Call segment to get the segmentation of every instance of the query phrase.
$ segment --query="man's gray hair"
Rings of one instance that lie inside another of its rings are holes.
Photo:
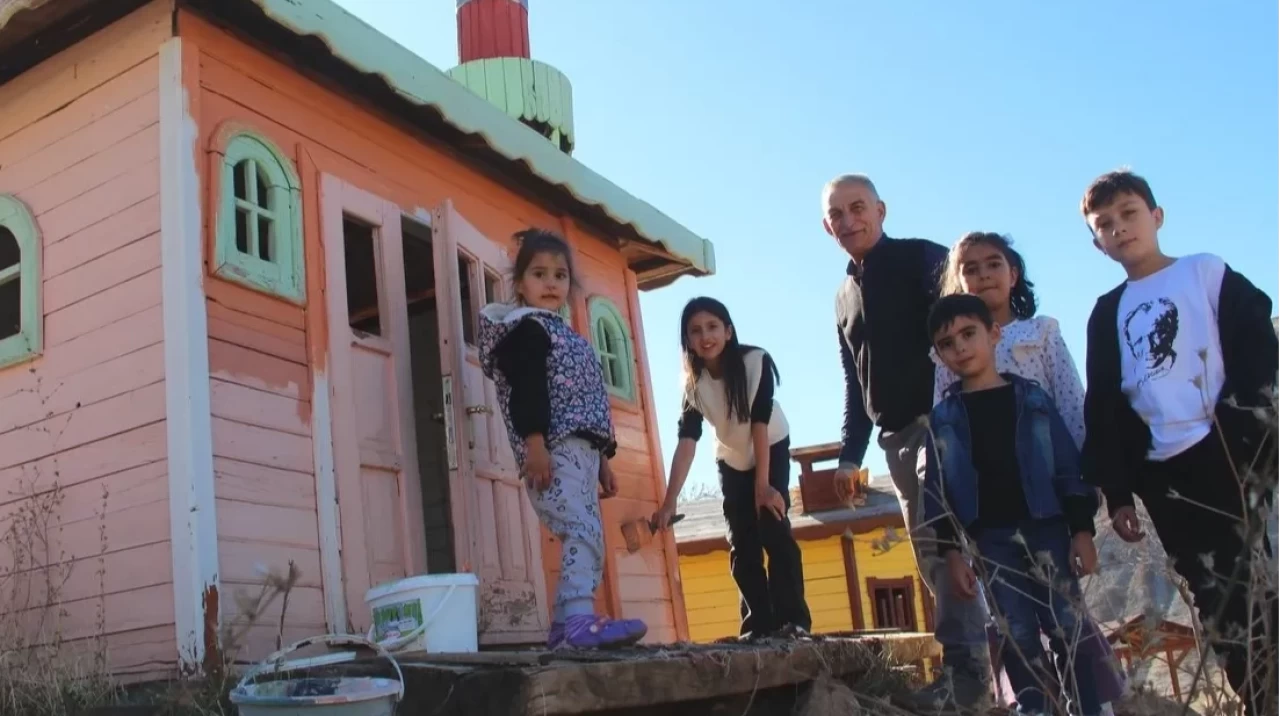
[[[872,180],[866,174],[860,174],[852,173],[850,174],[842,174],[830,180],[824,187],[822,194],[824,201],[827,196],[838,187],[850,184],[857,184],[863,186],[874,196],[879,199],[878,192]]]

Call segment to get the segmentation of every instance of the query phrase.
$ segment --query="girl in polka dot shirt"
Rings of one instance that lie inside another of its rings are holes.
[[[1055,318],[1036,314],[1037,304],[1032,282],[1027,278],[1024,260],[1008,239],[995,233],[972,232],[962,237],[951,249],[941,279],[941,294],[969,293],[981,297],[1003,330],[995,352],[996,370],[1036,381],[1053,398],[1078,448],[1084,444],[1084,387]],[[1104,714],[1113,713],[1110,702],[1122,695],[1123,683],[1113,665],[1114,657],[1091,618],[1081,622],[1086,633],[1079,634],[1081,649],[1086,643],[1101,645],[1094,669]],[[934,405],[941,401],[944,390],[960,378],[942,364],[935,351],[933,357],[935,368]]]
[[[942,276],[941,294],[970,293],[981,297],[1002,329],[1002,336],[995,352],[997,370],[1035,381],[1054,399],[1078,448],[1083,445],[1084,431],[1083,409],[1084,387],[1056,319],[1036,314],[1037,304],[1032,283],[1027,279],[1024,260],[1006,238],[994,233],[971,232],[960,239],[951,249]],[[934,405],[940,401],[944,390],[958,379],[935,355],[935,376]]]

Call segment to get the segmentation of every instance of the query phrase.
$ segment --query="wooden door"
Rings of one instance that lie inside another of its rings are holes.
[[[434,216],[435,255],[440,313],[441,349],[447,407],[451,401],[450,457],[451,493],[467,500],[454,500],[454,525],[458,564],[478,575],[481,583],[479,598],[480,639],[483,644],[518,644],[545,640],[549,617],[540,545],[540,526],[518,473],[496,397],[495,385],[481,373],[476,345],[479,309],[490,302],[508,298],[511,261],[504,250],[473,227],[447,202]],[[448,285],[448,293],[438,289]]]
[[[368,629],[370,619],[364,595],[371,586],[425,571],[425,540],[415,439],[400,209],[395,205],[326,174],[322,182],[322,235],[325,253],[334,471],[340,523],[343,575],[348,614],[352,626],[359,634]]]

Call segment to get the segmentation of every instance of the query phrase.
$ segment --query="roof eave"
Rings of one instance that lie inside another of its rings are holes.
[[[252,35],[262,35],[262,20],[300,41],[314,40],[326,49],[330,59],[366,81],[375,80],[383,87],[378,97],[392,112],[439,136],[461,153],[502,174],[525,182],[536,193],[553,197],[573,215],[599,227],[622,246],[631,241],[647,250],[627,253],[628,263],[636,272],[638,286],[644,291],[666,286],[681,276],[707,276],[715,273],[714,245],[562,152],[534,130],[512,118],[441,71],[328,0],[176,0]],[[0,84],[142,5],[149,0],[0,0]],[[315,68],[321,64],[314,57],[292,55],[294,61]],[[405,111],[408,106],[430,111],[438,121],[424,123],[420,112]],[[289,48],[272,45],[272,49],[289,55]]]
[[[640,289],[650,290],[666,285],[683,275],[708,276],[715,272],[713,245],[645,202],[638,199],[563,152],[536,131],[513,118],[430,64],[329,0],[308,0],[307,4],[289,0],[181,0],[186,4],[228,20],[244,22],[244,12],[237,17],[236,7],[254,6],[273,24],[298,38],[315,38],[327,49],[329,55],[366,79],[376,79],[406,105],[431,109],[445,124],[473,141],[458,144],[464,151],[478,139],[502,164],[508,175],[514,167],[526,181],[531,178],[545,189],[564,195],[582,217],[606,226],[623,245],[630,240],[649,245],[644,260],[633,261]]]

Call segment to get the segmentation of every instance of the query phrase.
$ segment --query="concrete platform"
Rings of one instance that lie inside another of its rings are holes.
[[[940,656],[940,650],[930,634],[886,633],[873,635],[824,636],[811,639],[753,643],[683,644],[605,652],[488,651],[472,654],[403,654],[396,656],[405,677],[406,697],[397,713],[403,715],[453,715],[552,716],[565,714],[678,713],[670,706],[745,696],[809,682],[823,674],[842,678],[865,668],[869,658],[889,658],[898,663],[911,664]],[[387,662],[371,659],[322,669],[327,673],[358,674],[387,673]]]

